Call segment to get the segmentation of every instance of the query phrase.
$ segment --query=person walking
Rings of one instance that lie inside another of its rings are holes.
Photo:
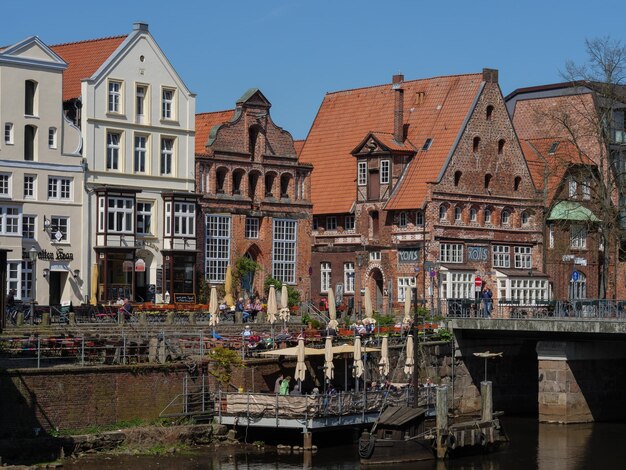
[[[289,389],[291,377],[287,376],[281,383],[280,385],[279,394],[281,395],[285,395],[285,396],[289,395]]]
[[[281,385],[284,378],[283,374],[281,373],[278,377],[275,382],[274,389],[274,394],[279,394]]]
[[[492,305],[492,291],[486,284],[481,293],[481,297],[483,304],[483,317],[487,318],[491,317]]]

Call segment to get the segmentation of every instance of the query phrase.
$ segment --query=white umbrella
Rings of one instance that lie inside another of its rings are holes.
[[[210,317],[209,322],[211,326],[215,327],[220,321],[218,311],[218,306],[217,291],[215,286],[211,287],[210,296],[209,309]]]
[[[298,342],[297,351],[297,362],[294,377],[296,380],[303,381],[305,377],[306,368],[305,361],[305,351],[304,340],[300,339]]]
[[[408,325],[412,322],[411,309],[411,293],[409,288],[405,288],[405,298],[404,313],[404,317],[402,323],[406,325]]]
[[[382,338],[381,354],[379,362],[379,372],[382,377],[387,377],[389,373],[390,367],[389,361],[388,346],[388,337],[386,336]]]
[[[353,377],[358,378],[362,376],[364,372],[364,365],[362,360],[361,341],[360,337],[356,335],[354,346],[354,362]]]
[[[327,336],[325,343],[325,361],[324,366],[325,372],[325,376],[330,382],[334,377],[333,351],[332,348],[332,338]]]
[[[414,366],[414,347],[413,338],[412,334],[407,336],[406,351],[406,357],[404,369],[405,374],[409,376],[413,376]]]
[[[369,287],[365,286],[365,312],[366,318],[362,321],[365,325],[377,323],[373,317],[373,311]]]
[[[328,326],[330,329],[337,330],[338,324],[336,317],[336,308],[335,304],[334,293],[332,289],[329,289],[328,294],[329,317],[330,319]]]
[[[275,289],[273,285],[271,285],[269,291],[267,305],[267,319],[269,323],[274,324],[276,321],[277,309],[276,300]]]
[[[281,307],[279,315],[280,319],[285,322],[289,321],[290,316],[290,312],[288,304],[288,291],[287,286],[283,283],[281,293]]]

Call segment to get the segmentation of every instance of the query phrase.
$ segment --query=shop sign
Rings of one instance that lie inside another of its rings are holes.
[[[123,262],[122,271],[125,272],[132,272],[133,270],[134,264],[132,261],[128,261],[128,260]]]
[[[39,260],[50,261],[55,261],[53,260],[62,261],[73,261],[74,259],[73,253],[69,252],[64,252],[63,249],[57,249],[56,253],[50,252],[46,250],[42,250],[38,252],[37,257]]]
[[[145,263],[143,259],[137,259],[135,262],[134,268],[136,272],[145,272]]]
[[[398,264],[414,264],[419,262],[420,256],[420,247],[414,247],[412,248],[406,248],[398,249]]]
[[[488,248],[483,246],[467,246],[467,252],[468,256],[467,257],[468,261],[488,261]]]

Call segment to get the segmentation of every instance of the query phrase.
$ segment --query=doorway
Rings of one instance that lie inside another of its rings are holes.
[[[64,279],[68,274],[64,272],[55,271],[51,271],[48,276],[49,288],[49,305],[60,305],[62,297],[62,287],[64,283]]]
[[[372,269],[372,280],[374,281],[375,303],[375,310],[379,312],[383,312],[384,299],[383,284],[383,277],[382,272],[378,269]]]

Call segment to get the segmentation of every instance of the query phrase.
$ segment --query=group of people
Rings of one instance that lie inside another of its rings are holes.
[[[235,305],[235,311],[241,313],[242,315],[243,322],[255,322],[257,316],[263,309],[263,303],[260,297],[258,296],[248,298],[245,302],[241,296],[237,301]]]

